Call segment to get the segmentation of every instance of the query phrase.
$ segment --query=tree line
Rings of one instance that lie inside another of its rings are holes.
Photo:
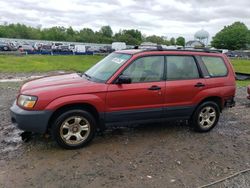
[[[155,35],[147,36],[143,35],[140,30],[133,29],[125,30],[121,30],[115,34],[110,26],[105,26],[101,27],[99,31],[94,31],[89,28],[84,28],[78,31],[73,29],[72,27],[64,28],[66,27],[54,27],[41,29],[40,27],[36,28],[24,25],[25,24],[10,24],[0,25],[0,38],[7,38],[30,39],[42,40],[61,41],[77,42],[94,43],[110,43],[118,41],[123,42],[130,45],[138,45],[144,42],[151,42],[159,44],[170,45],[180,45],[185,46],[185,38],[181,36],[177,38],[170,38],[169,40],[164,37]]]
[[[121,30],[115,34],[110,26],[105,26],[101,27],[99,31],[94,31],[89,28],[84,28],[78,31],[73,29],[72,27],[64,28],[66,27],[54,27],[41,29],[40,26],[36,28],[17,23],[19,24],[10,24],[0,25],[0,38],[8,38],[31,39],[43,40],[60,41],[78,42],[93,43],[110,43],[119,41],[120,42],[124,42],[129,45],[138,45],[144,42],[151,42],[159,44],[168,45],[178,45],[185,46],[185,38],[181,36],[177,38],[173,38],[167,39],[166,37],[154,35],[148,36],[143,35],[139,30],[135,29]],[[244,23],[240,22],[234,22],[232,25],[226,26],[213,37],[211,43],[212,46],[219,49],[227,49],[231,50],[248,49],[250,48],[250,31]]]
[[[228,26],[223,26],[225,27],[214,36],[212,42],[211,40],[211,45],[216,48],[220,49],[239,50],[246,49],[250,49],[250,31],[246,25],[244,23],[240,22],[234,22],[234,23]]]

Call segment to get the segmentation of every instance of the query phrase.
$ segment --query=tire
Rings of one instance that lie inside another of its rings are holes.
[[[96,122],[95,118],[88,112],[83,110],[76,109],[78,110],[70,110],[65,112],[56,118],[52,126],[52,135],[55,140],[58,144],[60,146],[63,148],[68,149],[77,149],[87,145],[94,137],[96,129]]]
[[[218,104],[212,101],[208,101],[199,105],[195,111],[192,117],[191,122],[193,126],[195,131],[200,132],[207,132],[211,130],[215,127],[218,122],[220,114],[220,110]]]
[[[8,47],[4,46],[3,49],[3,51],[8,51],[10,49]]]

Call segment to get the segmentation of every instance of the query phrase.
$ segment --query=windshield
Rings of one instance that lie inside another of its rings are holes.
[[[84,73],[85,76],[90,79],[94,81],[102,82],[106,82],[124,63],[131,58],[131,55],[127,54],[116,53],[112,53],[100,61]]]

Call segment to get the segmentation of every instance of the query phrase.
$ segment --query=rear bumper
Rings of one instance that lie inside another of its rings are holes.
[[[10,109],[11,119],[12,123],[22,130],[27,131],[38,133],[44,133],[46,132],[49,120],[52,114],[52,111],[29,111],[22,109],[18,106],[17,106],[15,102],[14,103]]]

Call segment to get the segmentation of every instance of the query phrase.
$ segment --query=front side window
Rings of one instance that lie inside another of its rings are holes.
[[[136,60],[132,63],[126,69],[123,73],[123,75],[129,76],[131,79],[132,83],[145,82],[152,82],[159,81],[163,80],[164,64],[164,56],[150,56],[146,57],[143,57]]]
[[[192,79],[199,78],[199,72],[195,61],[193,57],[191,56],[167,56],[167,80],[179,80]]]
[[[226,76],[227,74],[227,67],[226,67],[224,62],[222,58],[218,57],[211,57],[207,56],[203,56],[201,57],[207,69],[210,76],[213,77],[217,77]]]
[[[84,75],[94,81],[102,82],[106,82],[117,70],[131,58],[131,55],[127,54],[117,53],[113,53],[109,55],[96,64],[84,73]]]

